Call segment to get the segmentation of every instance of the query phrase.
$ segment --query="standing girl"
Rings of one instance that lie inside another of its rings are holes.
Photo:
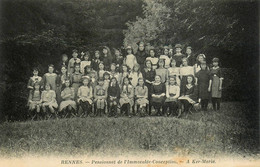
[[[104,88],[105,86],[107,90],[108,87],[110,82],[110,74],[107,72],[106,71],[103,75],[104,83]]]
[[[37,118],[39,116],[41,104],[42,103],[41,99],[41,95],[40,86],[39,84],[35,84],[32,91],[30,92],[29,99],[29,110],[32,114],[36,109]]]
[[[156,64],[158,64],[158,60],[160,60],[156,57],[155,56],[155,50],[152,46],[152,48],[150,48],[149,54],[150,56],[146,58],[146,60],[150,60],[151,61],[153,70],[155,70],[156,69],[158,65]]]
[[[87,51],[83,56],[84,59],[80,62],[80,71],[84,76],[85,68],[88,64],[89,67],[91,64],[90,57],[90,53]]]
[[[155,81],[152,86],[151,89],[151,98],[152,96],[151,101],[152,105],[155,109],[156,111],[156,115],[159,116],[163,115],[164,113],[161,112],[161,108],[164,104],[165,98],[166,88],[164,83],[162,83],[160,75],[156,75],[155,77]]]
[[[33,76],[31,77],[30,78],[28,82],[27,87],[29,90],[29,96],[27,96],[30,97],[30,95],[31,95],[35,85],[37,84],[40,85],[41,88],[42,82],[42,77],[38,76],[39,71],[38,68],[34,68],[33,71]],[[29,98],[28,98],[28,102],[27,104],[29,107]]]
[[[219,65],[219,59],[217,58],[213,58],[213,66],[210,71],[211,76],[210,83],[211,97],[213,108],[215,111],[220,109],[220,104],[222,93],[222,87],[223,79],[224,79],[220,68]]]
[[[50,84],[46,84],[45,86],[45,90],[43,91],[42,92],[41,96],[42,106],[43,112],[46,114],[47,111],[49,110],[53,116],[55,113],[55,108],[58,108],[58,105],[56,99],[56,95],[55,91],[51,89],[51,85]]]
[[[95,55],[94,60],[93,58],[91,65],[92,63],[92,68],[96,71],[97,71],[99,67],[99,63],[101,62],[100,53],[97,49],[95,52]]]
[[[205,61],[206,61],[206,56],[204,54],[200,54],[197,56],[197,60],[195,65],[194,63],[194,74],[195,74],[201,70],[201,63]]]
[[[131,80],[131,85],[135,87],[136,87],[138,83],[138,79],[143,77],[143,76],[140,70],[140,65],[139,64],[135,64],[133,68],[133,72],[132,70],[129,75],[129,79]]]
[[[83,80],[83,84],[78,90],[78,100],[77,100],[79,104],[79,105],[83,110],[85,116],[87,117],[90,113],[92,110],[92,105],[93,91],[92,87],[90,85],[90,79],[87,75],[86,78],[84,75]]]
[[[198,96],[200,100],[201,106],[202,111],[207,111],[209,97],[209,93],[210,87],[209,88],[210,76],[210,72],[207,68],[206,62],[201,62],[200,67],[201,65],[201,70],[195,74],[196,80],[196,85],[198,85]]]
[[[110,78],[111,78],[115,77],[117,80],[118,83],[120,80],[120,75],[116,68],[116,64],[114,63],[112,63],[110,67]]]
[[[120,87],[119,87],[117,79],[114,77],[112,77],[107,91],[108,97],[108,109],[109,115],[107,116],[113,116],[117,117],[117,107],[119,103],[120,93]]]
[[[54,73],[54,65],[50,64],[48,67],[48,73],[44,74],[43,79],[43,84],[45,85],[49,84],[54,92],[55,90],[56,92],[57,82],[57,75],[58,74]]]
[[[180,90],[182,96],[184,92],[184,90],[185,86],[186,88],[187,80],[187,76],[191,75],[194,76],[194,68],[192,66],[188,66],[187,58],[183,58],[182,61],[182,67],[180,69],[180,73],[181,83],[180,87],[181,85]]]
[[[131,119],[132,109],[132,108],[134,104],[134,99],[133,101],[134,95],[134,88],[129,82],[129,80],[126,76],[123,80],[122,88],[121,89],[120,98],[119,102],[121,107],[121,114],[124,111],[126,111],[125,114],[126,115],[130,117]]]
[[[63,88],[65,85],[65,81],[70,79],[70,77],[68,73],[67,72],[67,66],[62,66],[61,69],[61,73],[58,75],[57,80],[57,91],[56,89],[57,101],[59,105],[62,100],[61,96],[61,92]]]
[[[134,66],[137,62],[136,57],[132,54],[132,50],[133,51],[131,46],[129,46],[126,48],[127,54],[127,55],[124,60],[124,63],[129,67],[130,71],[132,70]]]
[[[75,48],[72,52],[72,56],[74,56],[69,60],[68,67],[68,73],[71,74],[74,72],[74,68],[75,64],[77,64],[81,62],[81,61],[78,57],[78,52]]]
[[[123,55],[122,57],[121,53],[119,49],[114,49],[115,55],[115,59],[114,63],[116,66],[116,70],[118,71],[123,63]]]
[[[102,58],[105,67],[104,68],[105,70],[109,70],[111,64],[113,60],[113,59],[110,49],[106,46],[104,46],[103,49],[103,60]]]
[[[76,101],[78,89],[81,85],[82,79],[82,74],[80,72],[80,66],[79,64],[75,64],[74,70],[75,72],[71,75],[70,79],[70,83],[72,83],[72,88],[74,88],[74,94],[75,92],[74,100]]]
[[[148,89],[146,85],[145,87],[144,80],[143,78],[139,78],[138,80],[138,84],[136,88],[135,88],[136,106],[135,105],[136,110],[139,114],[141,116],[145,116],[146,107],[149,103],[148,98]]]
[[[101,61],[99,64],[99,68],[97,72],[98,78],[103,78],[103,74],[105,73],[104,67],[105,69],[104,63]]]
[[[164,109],[164,113],[168,114],[166,115],[169,116],[177,116],[178,102],[178,98],[180,95],[180,88],[177,84],[175,77],[176,76],[170,76],[169,78],[169,82],[166,86],[166,97]],[[167,110],[169,107],[169,112],[167,112]]]
[[[169,51],[169,47],[168,46],[164,46],[163,51],[164,54],[160,56],[159,60],[160,59],[164,59],[165,64],[165,68],[168,68],[170,64]]]
[[[179,67],[182,65],[182,59],[186,57],[186,56],[181,53],[182,49],[182,45],[180,44],[176,44],[175,47],[175,52],[176,52],[173,56],[172,58],[175,59],[176,63],[176,66]]]
[[[161,82],[164,83],[167,81],[168,77],[168,72],[166,68],[165,67],[165,60],[163,59],[159,59],[158,66],[158,67],[155,71],[157,76],[158,75],[159,75],[161,79]]]
[[[180,85],[180,68],[178,67],[176,67],[176,63],[175,59],[171,59],[171,63],[169,68],[168,69],[168,75],[169,77],[174,76],[175,76],[177,84]]]
[[[104,81],[103,78],[99,78],[98,81],[98,85],[95,87],[94,92],[94,96],[95,108],[95,112],[96,114],[94,115],[99,116],[97,115],[101,116],[101,113],[105,113],[106,102],[107,96],[107,89],[104,85]]]
[[[127,65],[125,64],[123,64],[122,67],[122,73],[120,73],[120,77],[119,86],[121,87],[123,83],[123,80],[126,76],[128,79],[129,75],[129,70]]]
[[[74,99],[75,99],[75,94],[74,89],[70,87],[70,80],[66,79],[65,82],[65,87],[63,91],[61,93],[62,102],[61,100],[59,111],[62,113],[67,113],[67,112],[71,114],[73,114],[72,108],[75,112],[77,110],[76,103]]]

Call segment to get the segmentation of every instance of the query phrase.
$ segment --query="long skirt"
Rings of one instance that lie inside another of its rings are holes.
[[[136,104],[141,106],[145,106],[145,105],[149,104],[149,101],[145,98],[139,98],[136,100]]]
[[[71,106],[75,111],[77,109],[76,104],[76,102],[72,100],[64,100],[66,101],[62,101],[60,104],[60,109],[59,110],[61,111],[68,106]]]

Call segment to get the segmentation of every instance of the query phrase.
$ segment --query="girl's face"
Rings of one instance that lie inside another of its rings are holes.
[[[138,72],[139,68],[139,66],[134,66],[134,71],[137,72]]]
[[[46,91],[49,91],[50,89],[50,85],[46,85],[45,88]]]
[[[66,87],[69,87],[70,86],[70,82],[68,81],[66,81],[65,84]]]
[[[129,84],[129,81],[126,77],[124,80],[124,84],[127,85]]]
[[[49,73],[53,73],[54,69],[53,67],[49,67],[48,69]]]
[[[172,58],[171,65],[173,67],[177,66],[176,65],[176,61],[173,59]]]
[[[164,61],[159,61],[159,66],[162,67],[164,66]]]
[[[180,48],[176,48],[176,53],[180,53],[182,49]]]
[[[169,49],[169,55],[173,55],[173,49]]]
[[[204,57],[203,56],[199,56],[198,59],[199,62],[203,62],[204,61]]]
[[[63,62],[65,62],[69,59],[68,58],[67,56],[63,56],[62,59]]]
[[[109,79],[109,75],[105,75],[104,78],[104,79],[108,80]]]
[[[168,49],[164,49],[164,55],[168,55],[169,54],[169,50]]]
[[[104,64],[100,63],[99,65],[99,69],[102,70],[104,69]]]
[[[161,80],[160,76],[155,76],[155,82],[157,83],[161,82]]]
[[[98,84],[101,86],[105,83],[103,82],[105,81],[101,80],[97,82],[99,83]]]
[[[122,68],[124,72],[127,72],[127,68],[128,67],[124,66]]]
[[[108,52],[108,50],[104,48],[103,50],[103,54],[105,54],[105,56]]]
[[[116,79],[114,77],[111,82],[113,86],[114,85],[115,87],[116,83]]]
[[[96,58],[99,58],[100,56],[98,52],[96,52],[95,55]]]
[[[116,49],[115,54],[117,57],[120,56],[120,52],[117,50]]]
[[[68,70],[64,67],[62,67],[61,70],[62,74],[65,74],[67,71]]]
[[[81,67],[77,65],[76,67],[75,65],[75,71],[78,72],[79,72],[80,68]]]
[[[187,66],[188,64],[187,65],[187,60],[185,58],[182,62],[183,66]]]
[[[142,51],[144,50],[144,45],[142,44],[139,45],[139,50]]]
[[[193,79],[193,78],[189,76],[188,78],[187,76],[187,80],[188,84],[191,84]]]
[[[116,67],[115,65],[111,65],[111,71],[115,71]]]
[[[218,62],[213,62],[213,66],[216,66],[214,67],[218,66]]]
[[[186,52],[189,56],[192,52],[191,49],[186,49]]]
[[[154,50],[150,50],[150,56],[153,57],[155,56],[155,54]]]
[[[132,50],[131,49],[127,49],[127,54],[132,54]]]
[[[73,52],[72,56],[74,57],[72,58],[77,58],[78,54],[77,52]]]
[[[33,73],[34,76],[38,76],[38,71],[36,70],[34,70]]]
[[[204,70],[206,69],[206,64],[201,64],[201,69]]]
[[[149,68],[153,67],[152,66],[151,62],[149,61],[146,62],[146,67]]]
[[[139,79],[138,83],[139,83],[140,86],[143,86],[144,82],[143,79]]]
[[[84,79],[83,82],[84,86],[87,86],[89,82],[89,80],[88,79]]]
[[[169,81],[170,85],[174,85],[175,81],[175,79],[171,77]]]
[[[84,60],[88,61],[89,57],[90,56],[86,54],[85,56],[84,54]]]

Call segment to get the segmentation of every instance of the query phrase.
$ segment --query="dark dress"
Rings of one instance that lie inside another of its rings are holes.
[[[188,66],[192,66],[196,63],[196,59],[194,55],[192,54],[190,55],[186,55],[188,62]]]
[[[151,94],[159,95],[163,93],[166,93],[166,88],[165,84],[161,83],[158,85],[154,85],[154,83],[151,87]],[[151,100],[154,107],[161,107],[163,104],[165,100],[165,96],[160,96],[162,97],[157,98],[159,97],[152,97],[152,99]]]
[[[98,69],[99,65],[100,61],[101,63],[101,59],[92,59],[92,62],[91,62],[93,70],[97,71],[99,68]]]
[[[116,101],[117,105],[118,104],[120,96],[120,89],[118,85],[114,86],[109,86],[107,91],[108,93],[108,104],[110,104],[112,102]],[[115,97],[117,98],[113,100],[109,97]]]
[[[137,62],[140,66],[141,71],[143,72],[144,63],[146,59],[147,55],[146,57],[146,53],[144,49],[143,51],[138,50],[135,55],[137,60]]]
[[[106,57],[103,57],[104,69],[105,70],[107,71],[110,70],[110,66],[113,60],[112,56],[107,55]]]
[[[220,68],[219,67],[217,68],[211,68],[210,73],[212,82],[211,95],[214,98],[221,98],[222,94],[222,92],[223,91],[219,90],[220,80],[221,79],[223,78],[222,73]]]
[[[198,94],[199,98],[204,99],[209,99],[209,94],[208,90],[210,77],[210,72],[207,70],[200,70],[199,72],[194,75],[198,78]]]
[[[176,55],[176,54],[172,56],[173,60],[174,58],[176,62],[176,67],[180,67],[180,66],[182,63],[182,59],[186,57],[186,56],[182,54],[183,55]]]
[[[152,70],[144,69],[144,73],[143,74],[144,80],[147,80],[151,82],[154,81],[155,75],[156,75],[155,70],[151,69]],[[152,84],[148,83],[145,81],[145,85],[147,86],[148,90],[148,99],[150,99],[151,92],[151,88]]]

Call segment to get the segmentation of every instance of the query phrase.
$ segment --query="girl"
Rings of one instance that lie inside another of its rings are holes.
[[[97,72],[94,70],[92,70],[91,66],[86,66],[85,69],[85,76],[88,76],[90,79],[90,85],[92,88],[92,89],[98,84],[96,84],[98,76],[97,78]]]
[[[158,66],[158,67],[155,71],[157,76],[158,75],[159,75],[161,79],[161,82],[164,83],[167,81],[168,77],[168,72],[166,68],[165,67],[165,60],[163,59],[159,59]]]
[[[110,81],[110,74],[107,72],[106,71],[103,75],[104,81],[104,85],[107,89],[108,88]]]
[[[166,85],[166,97],[164,109],[164,112],[167,113],[167,116],[177,116],[178,102],[178,98],[180,95],[180,88],[177,84],[175,77],[176,76],[170,76],[169,79],[169,84]],[[169,112],[167,112],[167,110],[169,107]]]
[[[92,61],[92,68],[96,71],[97,71],[99,67],[99,63],[101,62],[100,53],[97,49],[95,52],[95,57]]]
[[[43,83],[44,85],[49,84],[52,88],[53,91],[56,91],[57,83],[57,75],[58,74],[54,73],[54,65],[50,64],[48,67],[48,73],[44,74],[43,79]]]
[[[124,63],[129,67],[130,71],[133,69],[135,63],[136,65],[137,61],[136,58],[132,53],[132,48],[133,47],[129,46],[126,48],[127,54],[127,55],[124,60]]]
[[[72,83],[72,88],[74,88],[74,94],[75,92],[74,97],[74,101],[76,101],[78,89],[81,85],[82,79],[82,74],[80,72],[80,66],[79,64],[75,64],[74,70],[75,72],[71,75],[70,79],[70,83]]]
[[[120,98],[119,102],[121,107],[121,114],[125,109],[125,115],[129,116],[130,119],[131,117],[132,109],[134,102],[133,97],[134,99],[134,90],[133,86],[129,83],[129,80],[126,76],[123,80],[122,88],[121,89]]]
[[[183,95],[180,97],[179,98],[180,102],[184,105],[184,112],[188,114],[188,112],[192,106],[192,105],[196,103],[197,99],[197,90],[194,84],[194,77],[191,75],[189,75],[186,77],[187,81],[183,91]]]
[[[114,49],[115,55],[115,61],[114,62],[116,66],[116,70],[119,70],[121,65],[123,64],[123,55],[122,57],[121,53],[119,49]]]
[[[145,61],[147,56],[146,55],[145,47],[144,46],[144,42],[140,42],[138,48],[137,53],[136,51],[136,56],[137,62],[140,66],[140,67],[143,71],[144,63]]]
[[[35,111],[33,110],[36,110],[37,117],[39,116],[41,104],[42,103],[41,99],[41,95],[40,86],[39,84],[35,84],[32,91],[31,92],[29,96],[29,110],[31,113]]]
[[[46,90],[42,91],[41,97],[42,103],[42,108],[44,113],[46,113],[48,109],[50,111],[53,116],[55,113],[55,108],[58,108],[58,105],[56,99],[56,95],[55,91],[51,89],[51,85],[49,84],[47,84],[45,85],[45,89]]]
[[[148,90],[148,100],[151,101],[151,87],[154,81],[155,75],[156,75],[155,72],[152,68],[152,62],[150,60],[146,60],[145,65],[144,73],[143,77],[144,75],[145,85],[147,86]],[[149,111],[148,113],[150,116],[151,112],[151,105],[149,105]]]
[[[74,100],[75,98],[75,93],[74,88],[71,88],[70,85],[70,80],[66,79],[64,84],[65,86],[64,90],[61,92],[61,96],[62,100],[60,104],[60,108],[59,109],[60,113],[65,113],[70,112],[68,113],[73,113],[72,110],[73,108],[75,112],[77,110],[76,103]]]
[[[79,105],[83,111],[86,118],[89,115],[92,110],[92,101],[93,95],[92,90],[93,90],[91,86],[90,85],[90,78],[88,76],[84,76],[83,79],[83,84],[78,90],[78,100],[77,100],[79,104]]]
[[[106,46],[104,46],[103,49],[103,61],[105,68],[103,69],[108,70],[109,70],[111,64],[113,60],[113,59],[110,49]]]
[[[120,75],[118,71],[117,73],[116,64],[114,63],[112,63],[110,67],[110,78],[111,78],[115,77],[117,80],[118,83],[120,79]]]
[[[214,111],[219,110],[220,108],[220,102],[222,94],[222,83],[224,78],[223,78],[221,70],[219,66],[219,59],[217,58],[213,58],[213,66],[210,71],[211,77],[210,82],[210,86],[208,87],[212,88],[208,91],[212,90],[211,91],[212,103]]]
[[[105,113],[106,102],[107,94],[107,89],[104,85],[104,81],[103,78],[99,78],[98,83],[99,84],[95,87],[94,92],[94,96],[95,108],[95,112],[96,114],[94,115],[99,116],[97,115],[101,116],[101,113]]]
[[[181,53],[182,49],[182,48],[181,44],[176,44],[175,46],[175,50],[176,52],[173,56],[172,58],[175,59],[176,63],[176,66],[179,67],[182,65],[182,59],[186,57],[186,56]]]
[[[186,48],[186,56],[188,60],[188,65],[190,66],[194,66],[195,62],[195,57],[192,53],[192,48],[193,47],[189,46]]]
[[[140,72],[140,68],[139,64],[135,64],[133,68],[133,72],[132,70],[129,75],[129,79],[131,80],[131,85],[134,87],[136,87],[138,82],[138,79],[143,77],[142,73]]]
[[[166,88],[164,83],[162,83],[160,75],[156,75],[155,77],[155,81],[152,86],[151,89],[151,101],[152,105],[155,109],[156,111],[156,115],[158,116],[160,116],[164,113],[160,113],[162,112],[160,111],[162,106],[163,106],[165,99]]]
[[[82,62],[81,60],[80,67],[80,71],[84,76],[85,68],[87,65],[90,66],[91,66],[91,61],[88,59],[90,59],[89,56],[90,58],[90,53],[87,51],[83,56],[84,60]]]
[[[57,96],[57,101],[59,105],[62,100],[61,96],[61,92],[63,88],[63,87],[65,84],[65,80],[69,80],[70,78],[70,76],[67,72],[67,66],[62,66],[60,72],[61,70],[61,74],[58,75],[57,80],[57,88],[56,92]]]
[[[169,52],[169,47],[168,46],[164,46],[163,53],[165,53],[158,58],[160,59],[164,59],[165,64],[165,68],[168,68],[170,63]]]
[[[117,107],[119,103],[120,93],[120,87],[119,87],[117,79],[114,76],[113,78],[112,76],[111,81],[109,85],[107,93],[108,95],[108,103],[109,115],[107,116],[112,116],[117,117]]]
[[[201,104],[201,107],[202,111],[207,111],[209,97],[209,93],[210,87],[209,88],[210,76],[210,72],[207,68],[206,62],[201,62],[200,67],[201,65],[201,70],[197,73],[195,74],[196,80],[196,85],[198,85],[198,94],[199,100]]]
[[[181,88],[180,92],[181,90],[181,95],[183,95],[184,91],[185,86],[186,88],[187,80],[187,76],[191,75],[194,76],[194,70],[192,66],[188,66],[187,58],[183,58],[182,61],[182,68],[181,66],[180,71],[181,85],[180,90]]]
[[[195,65],[194,63],[194,74],[195,74],[201,70],[201,63],[205,61],[206,60],[206,56],[203,54],[199,54],[197,57],[197,61]]]
[[[71,74],[75,71],[74,70],[75,63],[77,63],[77,64],[81,62],[81,61],[78,57],[77,59],[78,55],[78,52],[75,48],[72,52],[72,56],[74,56],[69,60],[68,67],[68,73]]]
[[[160,60],[156,57],[155,56],[155,49],[153,48],[151,48],[149,52],[150,57],[147,57],[146,60],[150,60],[151,61],[153,70],[155,70],[157,68],[158,60]]]
[[[127,65],[125,64],[123,64],[122,67],[122,73],[120,75],[120,82],[119,83],[121,87],[123,83],[123,80],[126,76],[128,79],[129,75],[129,70]]]
[[[169,67],[168,70],[168,76],[170,77],[171,76],[175,76],[177,84],[180,85],[180,77],[179,79],[180,75],[180,68],[178,67],[176,67],[176,63],[175,59],[171,59],[170,69]]]
[[[38,68],[33,68],[33,76],[31,77],[30,78],[28,82],[27,87],[29,90],[28,102],[27,104],[29,107],[29,98],[32,93],[33,90],[35,85],[37,84],[41,86],[42,82],[42,77],[38,76],[39,71]]]
[[[105,69],[104,63],[101,61],[99,64],[99,68],[97,72],[98,78],[103,78],[103,74],[105,73],[104,67]]]
[[[139,78],[138,80],[138,84],[136,88],[135,89],[136,105],[135,107],[138,112],[140,116],[144,116],[145,114],[146,107],[149,103],[148,98],[148,90],[147,86],[144,85],[144,80],[143,78]]]

